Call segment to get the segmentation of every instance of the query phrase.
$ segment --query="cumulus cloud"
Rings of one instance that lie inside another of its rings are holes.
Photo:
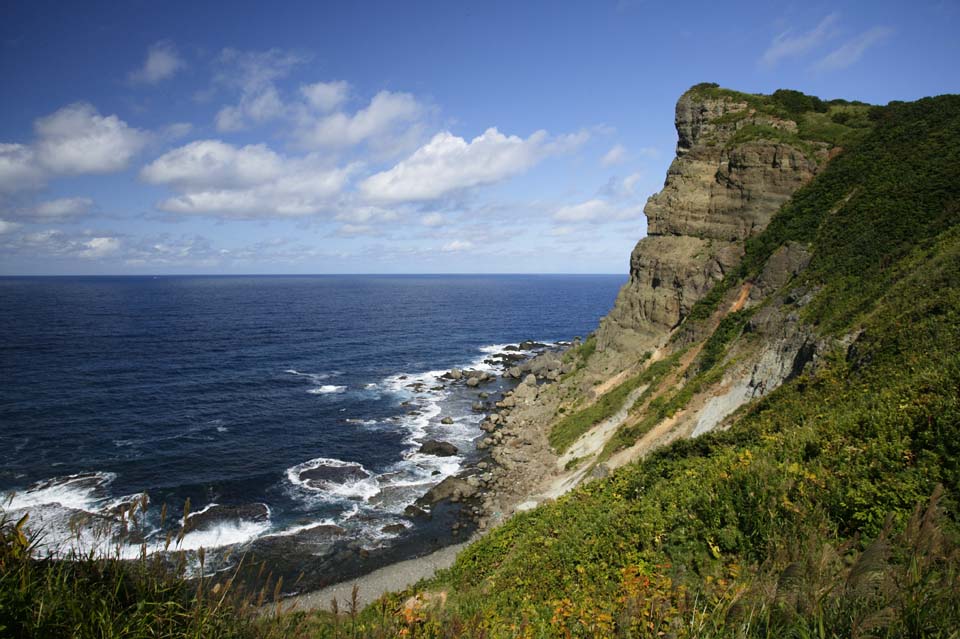
[[[330,208],[333,198],[341,193],[356,165],[332,168],[322,157],[312,154],[299,158],[289,158],[278,154],[262,144],[237,147],[218,140],[200,140],[170,151],[142,169],[141,178],[149,183],[169,186],[180,193],[160,203],[159,208],[170,213],[210,215],[235,218],[286,217],[312,215]]]
[[[37,120],[34,127],[38,137],[35,147],[37,161],[44,169],[61,174],[107,173],[123,170],[148,142],[148,134],[129,126],[115,115],[101,116],[93,106],[87,103],[75,103]]]
[[[617,144],[607,151],[601,159],[601,165],[607,167],[622,163],[627,159],[627,150],[622,144]]]
[[[0,143],[0,192],[9,192],[40,187],[44,182],[46,173],[37,161],[33,148],[22,144],[6,144]]]
[[[30,253],[35,256],[40,255],[65,258],[98,259],[116,254],[121,248],[122,243],[119,237],[88,231],[78,234],[70,234],[58,229],[49,229],[21,235],[10,242],[5,243],[3,247],[8,250]]]
[[[215,117],[215,125],[219,131],[232,131],[241,130],[251,124],[258,124],[287,115],[287,108],[280,97],[274,82],[288,74],[292,68],[306,60],[302,55],[277,49],[259,52],[244,52],[229,48],[222,50],[218,60],[221,69],[215,78],[218,84],[241,90],[239,104],[223,106]]]
[[[120,239],[113,237],[94,237],[81,244],[81,248],[77,253],[79,257],[87,259],[94,259],[103,257],[117,252],[120,247]]]
[[[360,184],[360,192],[372,201],[395,202],[434,200],[457,191],[475,186],[494,183],[527,171],[547,156],[576,148],[588,138],[586,132],[552,139],[543,131],[537,131],[525,139],[513,135],[506,136],[493,127],[469,142],[447,131],[436,134],[429,142],[392,168],[369,177]]]
[[[839,70],[850,66],[858,61],[863,55],[867,49],[887,39],[893,33],[892,29],[880,26],[872,28],[840,46],[825,56],[817,63],[815,68],[822,71]]]
[[[54,174],[71,175],[115,172],[125,169],[151,138],[146,132],[132,127],[115,115],[103,116],[89,103],[76,103],[62,108],[50,115],[37,119],[34,124],[36,138],[30,145],[20,144],[0,143],[0,192],[10,192],[39,188]]]
[[[411,94],[382,91],[374,96],[368,106],[351,115],[341,111],[315,118],[307,115],[302,118],[297,137],[298,143],[307,148],[343,147],[352,146],[368,140],[396,132],[398,127],[414,122],[425,110]]]
[[[62,198],[39,203],[33,210],[33,217],[46,220],[60,220],[83,215],[89,212],[93,205],[93,201],[89,198],[83,197],[74,197],[72,198]]]
[[[618,206],[604,199],[596,198],[578,204],[561,207],[552,215],[556,221],[571,223],[616,221],[636,218],[642,215],[642,207],[635,205]]]
[[[349,84],[344,81],[334,81],[332,82],[318,82],[300,87],[300,91],[303,96],[311,107],[322,112],[328,112],[335,109],[345,102],[349,94]]]
[[[173,43],[169,41],[160,41],[151,46],[148,50],[143,66],[130,74],[129,78],[133,83],[155,84],[170,78],[185,66],[184,62]]]
[[[773,68],[783,59],[800,56],[821,45],[836,34],[839,17],[835,12],[823,18],[813,29],[800,33],[794,33],[788,30],[776,36],[761,56],[760,63],[764,67]]]

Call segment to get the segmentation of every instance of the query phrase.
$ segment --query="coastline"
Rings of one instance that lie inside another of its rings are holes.
[[[284,609],[299,610],[329,609],[333,598],[340,604],[350,601],[355,586],[360,606],[366,606],[388,592],[401,591],[453,565],[459,552],[519,511],[534,507],[540,499],[557,497],[576,484],[570,484],[559,490],[552,486],[558,474],[557,457],[548,444],[546,427],[558,404],[548,391],[565,371],[561,355],[572,344],[564,343],[545,348],[527,359],[510,361],[501,373],[503,377],[516,383],[513,387],[504,389],[492,404],[486,405],[480,427],[484,434],[477,441],[477,448],[482,454],[472,463],[434,487],[407,510],[411,518],[432,520],[434,513],[458,509],[460,516],[445,523],[452,526],[447,544],[418,556],[393,560],[388,556],[381,557],[371,570],[360,570],[356,575],[325,586],[290,595],[281,600]],[[456,542],[461,532],[472,535],[467,541]],[[479,398],[486,399],[484,392],[477,387]],[[454,378],[459,372],[450,371]]]

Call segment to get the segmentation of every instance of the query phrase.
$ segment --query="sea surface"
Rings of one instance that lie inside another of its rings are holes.
[[[217,515],[199,519],[178,545],[184,549],[225,547],[273,536],[293,535],[319,525],[371,548],[389,544],[403,529],[382,530],[392,524],[412,525],[403,515],[405,507],[475,456],[481,416],[469,409],[479,390],[442,382],[437,376],[454,367],[500,372],[489,356],[525,339],[553,343],[588,335],[608,311],[625,276],[329,276],[0,278],[0,488],[8,515],[29,512],[51,548],[84,540],[75,523],[77,512],[108,518],[123,504],[147,494],[152,514],[146,529],[148,542],[159,545],[189,500],[191,511]],[[460,452],[451,458],[417,453],[426,438],[452,442]],[[177,516],[162,524],[157,513],[163,503]]]

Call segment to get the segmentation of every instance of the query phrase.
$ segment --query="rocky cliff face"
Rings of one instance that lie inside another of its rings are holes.
[[[630,279],[619,294],[614,308],[598,329],[598,349],[629,353],[656,347],[673,327],[678,325],[694,305],[742,257],[744,240],[765,228],[778,208],[816,173],[827,153],[825,145],[805,144],[803,149],[781,140],[798,130],[796,121],[759,112],[752,104],[727,95],[713,95],[696,87],[682,95],[676,106],[677,150],[662,191],[650,198],[644,210],[648,220],[648,236],[638,243],[631,256]]]

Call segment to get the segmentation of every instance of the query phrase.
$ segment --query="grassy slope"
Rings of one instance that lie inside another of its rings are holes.
[[[293,632],[292,636],[393,636],[404,632],[421,636],[813,636],[947,636],[960,625],[957,524],[960,489],[960,239],[960,97],[951,96],[871,110],[874,129],[789,202],[762,235],[749,243],[743,265],[717,288],[725,291],[757,273],[768,256],[785,241],[807,242],[814,255],[801,285],[820,292],[803,311],[804,319],[835,335],[864,329],[852,350],[835,353],[815,377],[802,375],[741,413],[732,430],[676,443],[602,481],[586,485],[554,503],[517,516],[463,553],[455,566],[426,586],[450,594],[444,611],[397,611],[405,594],[389,596],[340,629],[322,617],[288,617],[274,624],[249,624],[198,593],[156,576],[139,582],[137,575],[96,575],[110,563],[73,566],[25,561],[12,527],[4,526],[0,564],[0,624],[25,636],[119,636],[121,628],[140,627],[142,636],[245,636]],[[694,380],[714,374],[724,351],[739,338],[738,322],[728,322],[713,340]],[[54,608],[45,631],[31,622]],[[709,316],[710,298],[687,321]],[[933,495],[926,510],[913,510]]]
[[[946,487],[941,527],[953,534],[960,492],[960,355],[960,237],[956,228],[960,190],[960,97],[948,96],[874,110],[875,130],[850,152],[842,155],[785,207],[766,232],[750,243],[744,264],[725,286],[755,274],[775,248],[789,240],[811,243],[814,255],[805,283],[822,288],[804,318],[832,334],[865,329],[849,360],[840,352],[816,378],[800,377],[747,411],[729,432],[678,443],[604,481],[593,483],[547,507],[519,516],[471,548],[435,585],[455,591],[461,616],[477,615],[509,635],[509,627],[524,615],[531,627],[587,631],[578,618],[617,621],[629,627],[629,592],[638,576],[660,586],[659,594],[677,609],[677,586],[722,600],[716,580],[743,591],[739,605],[766,614],[754,619],[753,632],[764,634],[784,621],[772,599],[750,594],[750,587],[800,559],[797,550],[831,543],[852,562],[862,541],[879,537],[890,514],[890,539],[939,483]],[[893,607],[886,621],[896,634],[907,634],[909,621],[947,628],[959,625],[957,591],[936,588],[917,608]],[[866,605],[841,599],[838,609],[823,605],[816,614],[829,619],[840,636],[851,633]],[[848,576],[838,567],[830,584],[841,592]],[[710,622],[723,627],[724,618],[715,615]],[[956,569],[956,557],[943,565]]]

